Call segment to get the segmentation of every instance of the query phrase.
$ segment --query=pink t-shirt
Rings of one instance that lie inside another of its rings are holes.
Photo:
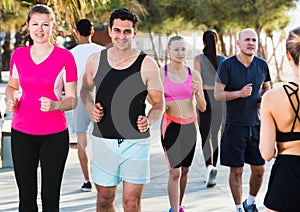
[[[74,58],[68,50],[55,46],[53,50],[47,58],[39,64],[34,63],[31,57],[30,52],[31,46],[25,47],[17,48],[14,52],[11,58],[10,71],[10,76],[19,80],[21,88],[21,96],[19,100],[19,104],[13,115],[12,126],[14,129],[27,134],[36,135],[46,135],[60,132],[65,130],[68,126],[64,112],[56,110],[49,112],[42,112],[40,109],[41,104],[39,100],[42,97],[46,97],[55,101],[62,100],[62,90],[64,83],[73,82],[77,81],[77,70]]]

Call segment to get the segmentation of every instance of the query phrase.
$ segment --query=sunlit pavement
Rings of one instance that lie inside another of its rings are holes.
[[[202,154],[200,150],[201,140],[198,140],[195,157],[191,167],[183,205],[186,207],[185,212],[195,212],[222,211],[227,212],[234,211],[234,205],[228,184],[228,180],[229,168],[218,165],[217,185],[212,188],[206,188],[204,183],[206,171]],[[160,141],[159,130],[159,121],[151,129],[152,134],[151,139],[151,182],[145,186],[142,201],[142,212],[167,212],[169,209],[169,204],[167,190],[168,171]],[[77,151],[75,144],[70,149],[63,180],[60,202],[60,212],[96,211],[96,191],[94,186],[92,192],[82,192],[80,188],[83,182],[83,178],[77,156]],[[12,168],[0,168],[0,212],[14,211],[18,211],[18,192]],[[257,205],[260,211],[264,211],[263,200],[267,187],[267,182],[272,162],[267,164],[267,170],[262,188],[257,197]],[[249,187],[248,183],[249,175],[249,166],[245,165],[243,180],[243,200],[247,197]],[[120,184],[116,198],[116,202],[117,212],[122,211],[122,185]],[[4,94],[5,84],[0,84],[0,94]],[[41,210],[40,192],[38,198],[39,212]],[[75,142],[75,137],[73,134],[71,137],[72,142]]]

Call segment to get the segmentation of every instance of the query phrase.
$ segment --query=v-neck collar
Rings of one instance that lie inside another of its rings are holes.
[[[30,59],[35,66],[39,66],[47,62],[52,55],[56,48],[56,45],[54,45],[52,50],[48,56],[43,60],[39,63],[36,63],[33,59],[31,53],[32,44],[29,49],[29,55]]]

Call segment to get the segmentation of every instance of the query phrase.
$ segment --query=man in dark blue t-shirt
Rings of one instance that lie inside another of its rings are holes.
[[[261,186],[265,169],[265,163],[259,151],[259,139],[260,123],[259,110],[261,94],[270,88],[270,76],[267,62],[261,58],[255,56],[258,40],[256,32],[251,29],[245,29],[240,32],[237,44],[240,50],[240,53],[225,60],[220,65],[217,72],[214,95],[217,100],[226,100],[226,120],[224,129],[221,140],[221,153],[220,155],[221,165],[230,167],[230,171],[229,182],[231,191],[236,207],[236,211],[243,211],[242,206],[245,211],[258,211],[255,204],[255,198]],[[244,162],[251,165],[250,188],[248,197],[242,204],[242,177]]]

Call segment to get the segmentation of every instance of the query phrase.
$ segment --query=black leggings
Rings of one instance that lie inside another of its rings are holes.
[[[37,201],[37,171],[39,160],[41,167],[41,195],[43,212],[59,212],[59,201],[60,191],[63,173],[69,149],[69,137],[68,130],[58,133],[46,135],[31,135],[20,132],[16,130],[12,129],[11,141],[14,170],[19,192],[19,212],[38,212]]]
[[[218,158],[219,151],[218,149],[219,145],[218,138],[218,134],[220,127],[222,119],[222,102],[220,101],[216,101],[214,97],[214,91],[212,90],[204,90],[204,93],[205,99],[207,103],[206,111],[202,112],[199,111],[199,128],[202,139],[202,149],[205,162],[206,166],[211,165],[212,165],[216,166]]]

